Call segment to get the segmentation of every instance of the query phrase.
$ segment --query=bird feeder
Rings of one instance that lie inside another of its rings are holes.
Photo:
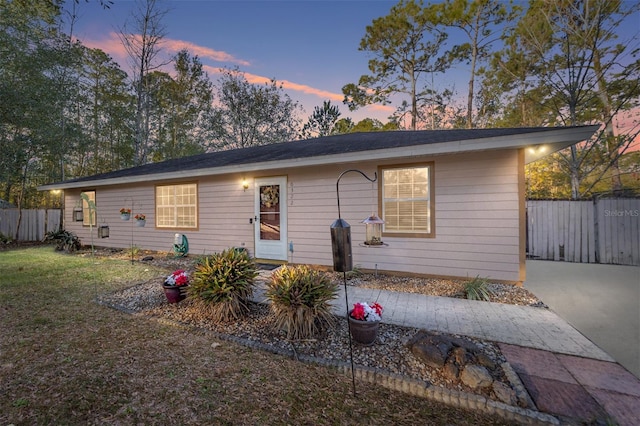
[[[384,245],[381,239],[382,235],[382,226],[385,222],[374,213],[361,222],[365,224],[366,236],[365,245],[375,246]]]
[[[339,272],[347,272],[351,271],[353,267],[351,242],[350,225],[343,219],[339,218],[330,226],[332,245],[334,271]]]

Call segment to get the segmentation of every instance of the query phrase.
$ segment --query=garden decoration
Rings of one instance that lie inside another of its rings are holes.
[[[358,302],[353,305],[353,309],[349,311],[348,315],[350,326],[350,332],[353,339],[357,342],[366,345],[372,345],[375,341],[381,318],[383,307],[376,302],[370,304],[366,302]]]
[[[184,299],[186,296],[185,290],[189,283],[189,277],[187,272],[183,270],[176,270],[170,275],[166,278],[163,284],[163,288],[167,299],[169,303],[177,303]]]
[[[346,174],[350,172],[359,172],[364,178],[373,183],[377,180],[377,173],[374,173],[374,178],[372,179],[366,176],[362,171],[355,169],[350,169],[341,173],[338,178],[336,184],[336,189],[338,213],[338,219],[330,226],[334,269],[337,272],[343,272],[343,278],[346,308],[349,312],[349,305],[347,291],[347,280],[346,273],[353,269],[350,226],[346,221],[341,218],[339,191],[339,187],[340,179]],[[350,315],[347,313],[347,319],[349,330],[349,344],[353,391],[355,397],[356,391],[352,344]]]
[[[174,236],[173,250],[175,257],[184,257],[188,254],[189,248],[188,239],[184,234],[176,233]]]
[[[146,216],[143,214],[137,214],[133,217],[135,218],[137,222],[137,226],[142,227],[144,227],[146,223]]]
[[[128,221],[130,218],[131,213],[131,209],[127,208],[121,208],[120,210],[120,214],[121,220],[126,221]]]

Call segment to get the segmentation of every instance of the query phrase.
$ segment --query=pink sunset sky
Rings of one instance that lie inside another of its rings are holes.
[[[162,22],[166,29],[162,47],[165,62],[183,48],[198,56],[211,80],[215,82],[222,67],[239,67],[250,83],[263,83],[275,78],[294,101],[298,101],[305,110],[301,118],[305,119],[326,100],[339,107],[342,118],[350,117],[356,122],[368,117],[386,122],[395,109],[395,105],[373,105],[351,112],[343,103],[342,85],[356,83],[361,75],[367,73],[369,56],[358,48],[367,26],[375,19],[388,14],[395,1],[379,0],[349,0],[345,1],[297,0],[286,1],[270,0],[253,1],[189,0],[158,2],[168,11]],[[103,50],[128,70],[126,52],[117,33],[122,29],[131,27],[131,16],[138,7],[134,0],[115,0],[109,9],[102,8],[97,0],[86,2],[66,2],[66,7],[75,4],[78,18],[73,34],[86,46]],[[435,86],[451,88],[461,98],[465,97],[469,71],[465,64],[460,64],[443,76],[436,76]],[[638,32],[640,17],[636,16],[620,28],[620,39],[639,44]],[[619,129],[633,127],[638,118],[638,113],[621,116],[616,123]],[[460,36],[451,33],[450,40]]]

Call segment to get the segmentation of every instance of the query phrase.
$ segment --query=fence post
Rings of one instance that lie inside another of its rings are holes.
[[[599,200],[597,194],[593,199],[594,221],[594,239],[595,259],[595,263],[600,263],[600,234],[599,229],[600,223],[599,204]]]

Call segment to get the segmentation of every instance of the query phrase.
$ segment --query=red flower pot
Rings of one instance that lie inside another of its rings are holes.
[[[348,314],[349,328],[353,340],[364,345],[372,345],[376,339],[380,321],[364,321],[355,319],[351,317],[351,310]]]
[[[163,285],[165,295],[169,303],[177,303],[186,298],[186,291],[185,286],[179,286]]]

